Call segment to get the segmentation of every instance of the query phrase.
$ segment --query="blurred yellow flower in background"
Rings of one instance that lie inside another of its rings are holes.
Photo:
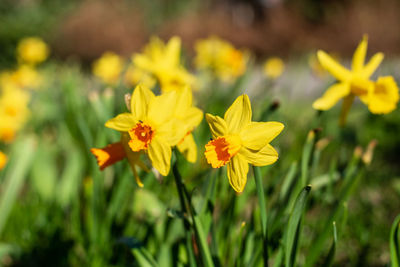
[[[28,104],[30,99],[30,95],[25,91],[21,89],[13,87],[10,87],[2,89],[0,97],[0,140],[5,142],[9,142],[13,140],[16,133],[25,123],[28,117],[29,113]]]
[[[212,70],[219,79],[226,81],[230,81],[244,74],[249,57],[248,53],[234,48],[229,42],[220,39],[214,36],[196,42],[195,47],[196,54],[195,63],[196,67],[200,70]]]
[[[135,152],[143,151],[147,153],[152,164],[163,176],[167,176],[169,172],[172,152],[171,147],[177,145],[183,138],[186,133],[186,129],[182,123],[174,117],[174,109],[177,102],[177,93],[173,91],[163,94],[159,96],[155,96],[151,90],[139,84],[135,89],[132,95],[130,103],[131,109],[131,113],[123,113],[106,122],[105,126],[118,131],[129,134],[130,139],[128,143],[129,148]]]
[[[156,85],[156,80],[152,75],[147,72],[132,65],[130,65],[126,71],[125,76],[125,83],[129,86],[135,86],[139,84],[143,84],[145,87],[152,88]]]
[[[320,64],[336,78],[339,82],[328,88],[324,95],[313,103],[313,108],[320,110],[325,110],[329,109],[337,103],[341,98],[345,98],[342,110],[341,123],[344,124],[348,112],[355,96],[359,96],[362,102],[367,105],[371,112],[377,114],[385,114],[394,110],[399,99],[398,88],[392,76],[379,77],[377,82],[370,80],[370,77],[375,71],[380,64],[384,57],[382,53],[376,53],[366,65],[364,64],[368,43],[366,35],[359,44],[353,56],[352,65],[352,69],[348,70],[338,63],[326,53],[319,50],[317,54]]]
[[[173,37],[165,44],[163,41],[156,37],[152,37],[150,41],[143,50],[143,53],[135,54],[132,58],[134,66],[144,71],[149,73],[155,77],[159,83],[162,92],[166,92],[176,90],[180,90],[184,86],[188,85],[195,89],[196,78],[185,69],[180,60],[181,52],[181,41],[179,37]]]
[[[275,79],[281,76],[284,71],[285,67],[285,65],[282,59],[278,57],[272,57],[268,59],[267,59],[263,66],[263,72],[266,77],[271,79]]]
[[[40,74],[32,67],[28,65],[20,65],[17,70],[11,73],[11,78],[12,80],[18,87],[23,88],[27,88],[34,89],[38,88],[41,84],[42,82],[42,78]]]
[[[214,116],[210,114],[206,114],[206,119],[209,125],[213,138],[206,146],[205,156],[209,164],[214,168],[219,168],[227,164],[227,171],[230,184],[235,191],[239,193],[243,191],[247,181],[247,175],[249,167],[249,163],[255,166],[263,166],[273,164],[278,158],[278,153],[269,143],[283,130],[284,126],[281,122],[251,122],[252,113],[250,101],[247,95],[240,95],[234,102],[226,112],[223,119],[218,116]]]
[[[102,56],[93,63],[93,74],[99,78],[105,83],[111,85],[115,85],[119,81],[120,77],[123,67],[123,59],[118,55],[113,52],[104,52]]]
[[[7,155],[5,155],[1,150],[0,152],[0,170],[2,170],[5,166],[8,160]]]
[[[49,54],[49,48],[45,42],[41,39],[37,37],[29,37],[23,39],[18,43],[17,50],[17,55],[18,61],[24,64],[36,65],[37,64],[42,62],[46,60]]]

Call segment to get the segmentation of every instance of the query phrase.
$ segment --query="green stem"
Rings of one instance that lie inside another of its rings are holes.
[[[191,244],[192,238],[192,233],[190,227],[190,225],[186,218],[187,213],[188,215],[188,210],[186,205],[185,202],[183,190],[183,185],[181,180],[181,176],[176,165],[177,163],[176,161],[173,165],[173,174],[177,188],[181,207],[181,210],[184,217],[183,219],[184,229],[185,229],[186,241],[187,252],[188,252],[189,263],[191,267],[196,266],[194,253],[192,243]]]
[[[260,213],[261,223],[263,238],[263,250],[264,266],[268,266],[268,246],[267,225],[267,213],[265,203],[265,197],[264,190],[261,178],[260,170],[257,166],[253,166],[253,170],[254,174],[258,197],[260,208]]]
[[[203,264],[208,267],[214,267],[214,265],[208,245],[206,238],[206,234],[203,229],[200,219],[196,216],[195,211],[193,207],[190,202],[190,196],[185,186],[182,181],[181,176],[177,167],[177,162],[176,160],[173,166],[173,170],[175,181],[177,186],[183,212],[190,215],[192,219],[193,224],[193,228],[196,235],[197,243],[199,246],[202,256]],[[190,225],[187,221],[187,226],[185,226],[186,232],[190,232]],[[192,249],[192,247],[189,248]]]

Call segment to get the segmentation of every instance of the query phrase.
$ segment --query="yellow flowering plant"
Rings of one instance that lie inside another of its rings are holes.
[[[344,99],[341,118],[341,123],[343,124],[355,96],[358,96],[362,102],[366,105],[371,112],[377,114],[388,114],[396,108],[399,97],[397,84],[392,76],[379,77],[376,82],[369,79],[380,64],[384,57],[382,53],[375,54],[368,63],[364,65],[368,42],[366,35],[358,46],[353,56],[351,71],[342,66],[326,53],[320,50],[317,54],[320,64],[338,80],[339,82],[328,88],[324,95],[313,103],[313,108],[320,110],[328,110],[337,103],[340,99]]]
[[[180,57],[181,51],[181,40],[177,37],[172,37],[165,45],[158,37],[152,37],[148,45],[144,48],[143,53],[133,55],[132,59],[134,66],[154,76],[157,80],[160,86],[162,92],[165,92],[182,89],[186,84],[194,88],[196,81],[195,77],[186,70],[181,63]]]
[[[195,47],[196,54],[195,61],[196,67],[200,70],[212,70],[219,79],[226,81],[230,81],[244,74],[249,57],[248,53],[244,51],[235,48],[232,44],[217,37],[213,36],[196,42]]]
[[[23,39],[18,43],[17,50],[17,57],[19,62],[23,64],[35,65],[40,63],[46,60],[48,56],[50,51],[49,48],[45,42],[41,39],[37,37],[29,37]]]
[[[112,119],[106,122],[105,126],[118,131],[128,133],[130,138],[128,144],[131,150],[135,152],[143,151],[147,153],[152,164],[163,176],[168,175],[170,169],[171,153],[171,148],[179,143],[184,137],[187,132],[187,126],[174,116],[175,108],[178,98],[177,92],[173,91],[157,96],[155,96],[151,90],[139,84],[134,91],[131,98],[131,113],[123,113]]]
[[[285,65],[282,59],[278,57],[272,57],[268,59],[267,59],[264,64],[263,67],[263,72],[266,77],[272,79],[276,79],[281,76],[284,71],[285,67]]]
[[[0,170],[2,170],[5,166],[7,164],[8,158],[6,154],[4,154],[1,150],[0,153]]]
[[[155,96],[145,85],[138,85],[129,101],[129,108],[132,113],[124,113],[111,120],[106,123],[107,127],[121,131],[121,140],[116,143],[110,144],[103,148],[91,148],[92,154],[96,156],[98,164],[101,170],[127,157],[127,159],[131,167],[138,185],[142,188],[143,184],[136,170],[136,165],[147,172],[148,169],[140,157],[143,152],[147,152],[154,167],[164,176],[168,175],[171,155],[171,147],[176,145],[178,149],[185,157],[190,162],[195,162],[197,158],[197,148],[192,133],[194,129],[201,121],[203,116],[203,112],[192,105],[192,92],[188,86],[177,92],[171,92],[161,96]],[[129,120],[133,120],[128,128],[124,128],[123,124],[128,123]],[[158,116],[157,112],[166,116]]]
[[[263,166],[273,164],[278,158],[278,153],[269,143],[283,130],[284,126],[281,122],[251,122],[252,112],[250,101],[248,95],[240,95],[234,102],[226,112],[223,118],[206,113],[206,119],[209,125],[213,138],[205,147],[206,149],[204,153],[208,163],[214,168],[219,168],[227,164],[227,171],[229,182],[233,189],[240,194],[243,191],[247,181],[247,175],[249,168],[249,164],[256,166]]]
[[[25,123],[29,115],[29,110],[28,105],[30,98],[29,93],[17,87],[11,87],[13,86],[3,88],[0,97],[0,140],[7,142],[11,142],[14,138],[17,132]]]
[[[119,81],[120,77],[123,67],[123,60],[120,56],[113,52],[105,52],[102,56],[93,63],[93,74],[99,78],[105,83],[111,85],[115,85]]]

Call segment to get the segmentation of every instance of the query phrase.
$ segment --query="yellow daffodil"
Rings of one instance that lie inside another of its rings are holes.
[[[0,88],[7,88],[12,87],[25,88],[35,89],[40,86],[42,82],[42,78],[35,68],[28,65],[21,65],[14,71],[5,71],[0,74]]]
[[[133,152],[128,145],[130,138],[127,133],[122,133],[120,142],[110,144],[103,148],[92,148],[91,153],[96,157],[100,170],[104,170],[105,168],[114,164],[126,158],[130,165],[136,181],[139,187],[143,187],[143,184],[137,172],[136,167],[137,166],[148,172],[148,169],[144,163],[140,160],[140,156],[142,152]]]
[[[177,119],[181,121],[185,129],[186,134],[179,142],[177,145],[178,150],[183,154],[188,161],[192,163],[196,162],[197,158],[197,147],[192,134],[192,130],[199,125],[203,118],[203,112],[199,109],[193,106],[192,105],[192,93],[189,87],[187,86],[178,92],[178,96],[177,101],[175,106],[174,115]]]
[[[12,87],[3,88],[2,93],[0,96],[0,140],[7,142],[9,142],[13,140],[16,133],[23,125],[26,121],[29,114],[28,104],[30,97],[28,93],[20,89]]]
[[[17,56],[18,60],[22,63],[33,65],[35,65],[42,62],[46,60],[49,54],[49,49],[47,45],[42,39],[35,37],[28,37],[30,38],[25,38],[20,41],[17,47]]]
[[[135,86],[139,84],[143,84],[145,87],[152,88],[156,85],[156,81],[153,76],[149,74],[149,73],[131,65],[130,65],[126,71],[125,76],[125,83],[129,86]]]
[[[209,164],[214,168],[219,168],[227,164],[227,171],[230,184],[235,191],[239,193],[243,191],[247,181],[247,175],[249,167],[249,163],[255,166],[263,166],[273,164],[278,158],[278,153],[269,143],[283,130],[284,126],[281,122],[251,122],[252,113],[250,101],[247,95],[243,95],[238,97],[226,112],[223,119],[218,116],[214,116],[210,114],[206,114],[206,119],[209,125],[213,138],[205,147],[205,156]]]
[[[357,48],[353,56],[351,71],[343,67],[323,51],[318,51],[317,55],[321,65],[335,77],[339,82],[330,87],[321,98],[317,99],[313,104],[314,109],[325,110],[329,109],[334,105],[342,98],[344,99],[341,122],[344,123],[346,115],[352,104],[354,96],[359,96],[362,102],[367,105],[370,111],[377,114],[381,113],[385,114],[394,110],[399,99],[398,88],[392,76],[380,77],[377,82],[371,81],[370,77],[375,71],[380,64],[384,57],[382,53],[376,53],[366,65],[364,64],[367,48],[367,37],[365,36]]]
[[[285,64],[284,64],[283,60],[277,57],[274,57],[267,59],[263,66],[263,70],[264,74],[267,78],[274,79],[280,77],[283,72],[285,68]]]
[[[113,52],[105,52],[99,59],[94,62],[93,67],[93,74],[102,80],[104,83],[112,85],[117,83],[119,80],[120,76],[123,66],[123,59],[119,56]]]
[[[159,96],[155,96],[151,90],[139,84],[133,92],[130,103],[130,113],[123,113],[112,119],[106,122],[105,126],[123,133],[128,133],[130,139],[128,143],[129,148],[135,152],[143,151],[147,153],[152,164],[163,176],[168,175],[170,169],[171,151],[171,147],[177,145],[182,139],[186,133],[185,128],[179,120],[174,117],[174,110],[177,100],[177,93],[173,91],[163,94]]]
[[[7,156],[1,151],[0,152],[0,170],[2,170],[5,166],[8,160]]]
[[[210,38],[202,40],[197,41],[195,45],[196,54],[195,63],[196,67],[201,70],[210,70],[214,71],[215,75],[222,80],[230,81],[244,74],[246,69],[246,65],[248,60],[248,53],[234,48],[230,43],[222,40],[216,37],[210,37]]]
[[[162,92],[166,92],[174,90],[180,90],[183,86],[188,85],[192,87],[194,86],[196,81],[194,76],[189,73],[183,66],[180,61],[181,45],[181,40],[177,37],[172,37],[166,45],[159,38],[153,37],[148,45],[144,49],[143,53],[134,55],[132,59],[134,66],[153,75],[159,82]]]
[[[19,87],[24,88],[28,88],[35,89],[39,87],[42,81],[42,77],[40,75],[33,67],[26,65],[20,65],[17,70],[12,73],[11,76],[12,79]]]

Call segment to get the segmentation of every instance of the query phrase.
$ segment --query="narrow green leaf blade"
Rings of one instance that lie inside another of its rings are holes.
[[[310,184],[301,191],[296,201],[288,222],[288,225],[285,238],[285,266],[290,267],[294,265],[297,250],[297,246],[298,238],[301,228],[301,219],[305,209],[306,203],[311,188]]]
[[[400,265],[400,240],[399,236],[400,226],[400,215],[398,215],[395,219],[395,220],[392,226],[390,236],[390,246],[391,266],[393,267],[399,267]]]

